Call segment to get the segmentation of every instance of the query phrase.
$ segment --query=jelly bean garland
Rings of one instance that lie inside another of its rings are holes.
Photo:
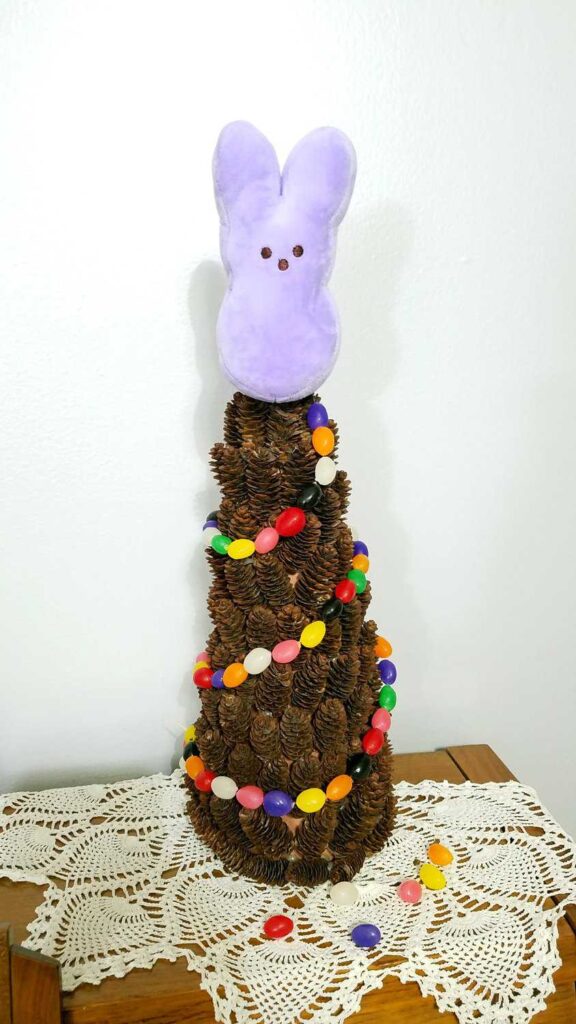
[[[264,791],[253,785],[240,787],[229,776],[219,776],[205,767],[195,741],[195,726],[190,726],[185,732],[184,767],[197,789],[225,800],[235,799],[247,810],[262,806],[266,813],[274,817],[282,817],[290,813],[295,805],[305,813],[314,813],[322,808],[327,800],[336,801],[344,799],[352,789],[354,781],[366,778],[371,770],[373,757],[379,753],[391,724],[391,713],[396,703],[396,694],[392,684],[396,681],[396,667],[388,659],[393,650],[388,641],[379,636],[375,645],[375,653],[379,659],[378,669],[383,685],[379,695],[379,708],[372,714],[370,726],[362,738],[362,751],[349,758],[347,773],[332,779],[324,790],[315,787],[300,792],[295,799],[281,790]],[[305,626],[298,639],[287,639],[277,643],[272,650],[260,647],[250,650],[243,661],[230,664],[226,668],[212,671],[206,651],[198,654],[192,680],[200,688],[231,689],[240,686],[250,677],[264,672],[272,662],[288,664],[297,658],[302,648],[313,649],[323,642],[328,624],[341,616],[344,606],[366,590],[369,552],[365,542],[357,540],[354,544],[350,572],[335,587],[333,596],[320,608],[320,617]],[[315,470],[315,482],[303,486],[297,498],[296,505],[286,508],[277,516],[273,526],[264,526],[253,541],[247,538],[231,539],[218,530],[218,512],[210,512],[203,528],[205,544],[218,554],[239,560],[272,551],[282,537],[296,536],[306,525],[306,512],[315,508],[322,499],[322,487],[332,483],[336,475],[336,465],[330,457],[336,444],[325,406],[314,402],[307,412],[307,422],[312,434],[312,444],[319,457]]]

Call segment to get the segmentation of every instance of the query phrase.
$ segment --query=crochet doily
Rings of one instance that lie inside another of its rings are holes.
[[[558,966],[557,923],[566,903],[576,901],[576,845],[539,803],[535,791],[515,783],[475,785],[430,782],[397,784],[398,824],[385,850],[371,857],[355,880],[362,893],[358,904],[337,907],[328,897],[329,884],[313,889],[269,887],[226,874],[214,854],[199,840],[187,818],[181,771],[113,784],[13,794],[0,799],[0,874],[15,880],[49,884],[25,944],[60,960],[64,988],[69,991],[83,982],[97,983],[109,976],[121,977],[135,967],[151,967],[159,958],[185,957],[213,999],[217,1020],[242,1023],[340,1022],[359,1009],[363,994],[382,985],[388,974],[417,983],[423,994],[433,996],[440,1010],[454,1012],[460,1021],[525,1021],[544,1008]],[[397,898],[396,886],[405,877],[415,877],[430,842],[438,839],[455,854],[442,892],[425,891],[421,904],[409,905]],[[291,936],[275,941],[263,938],[262,925],[270,915],[285,912],[296,922]],[[378,946],[368,951],[354,947],[350,931],[359,922],[377,924],[383,935]],[[296,909],[284,901],[297,896]]]

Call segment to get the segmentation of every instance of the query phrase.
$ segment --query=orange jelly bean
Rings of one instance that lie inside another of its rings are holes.
[[[385,659],[389,657],[392,653],[392,647],[388,641],[382,636],[377,636],[376,642],[374,650],[377,657]]]
[[[248,673],[242,663],[233,663],[225,669],[223,676],[223,682],[225,687],[232,688],[239,686],[247,679]]]
[[[440,843],[432,843],[428,849],[428,855],[429,859],[434,865],[441,866],[448,866],[453,860],[453,855],[449,849]]]
[[[333,431],[329,427],[321,426],[315,429],[312,434],[312,444],[317,453],[323,456],[330,455],[334,449],[335,443],[335,439]]]
[[[326,789],[326,796],[329,800],[336,801],[343,799],[352,790],[353,780],[349,775],[343,774],[331,780]]]
[[[353,558],[351,563],[353,568],[365,573],[369,570],[369,561],[368,557],[362,554],[358,554]]]
[[[185,768],[187,773],[190,778],[195,779],[200,772],[204,770],[204,763],[200,757],[196,755],[192,755],[185,760]]]

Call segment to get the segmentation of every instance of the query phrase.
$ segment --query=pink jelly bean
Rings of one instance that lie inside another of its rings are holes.
[[[258,807],[263,803],[264,795],[263,791],[259,787],[252,785],[246,785],[246,786],[239,788],[236,793],[236,800],[245,808],[250,809],[254,809]]]
[[[371,723],[373,727],[385,733],[389,730],[392,720],[389,711],[384,708],[380,708],[372,715]]]
[[[278,542],[279,538],[279,533],[272,527],[268,527],[261,530],[258,534],[255,540],[255,548],[257,553],[262,554],[266,553],[274,549]]]
[[[274,661],[285,664],[294,660],[299,654],[301,645],[298,641],[291,639],[277,643],[272,652],[272,657]]]
[[[402,901],[409,904],[415,904],[421,901],[422,893],[422,887],[418,881],[414,880],[405,880],[398,886],[397,894]]]
[[[210,663],[210,659],[209,655],[207,651],[203,650],[196,655],[196,662],[205,661],[209,663]]]

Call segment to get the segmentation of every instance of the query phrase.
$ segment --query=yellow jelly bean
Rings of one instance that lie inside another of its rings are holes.
[[[326,800],[326,795],[323,790],[316,788],[310,788],[301,792],[296,799],[296,803],[299,809],[307,813],[312,813],[321,809]]]
[[[427,863],[420,866],[419,875],[421,881],[425,887],[431,890],[442,890],[446,885],[446,880],[444,875],[438,867],[432,864]]]
[[[204,668],[208,668],[210,667],[208,662],[204,660],[195,663],[193,671],[193,674],[197,669]]]
[[[428,856],[430,861],[437,866],[448,866],[453,860],[453,853],[446,847],[439,843],[432,843],[428,849]]]
[[[193,724],[188,727],[185,732],[184,737],[184,742],[185,744],[191,741],[195,740],[196,734],[196,726]]]
[[[227,550],[228,556],[236,560],[247,558],[254,554],[255,550],[255,545],[253,541],[246,539],[239,539],[232,541]]]
[[[321,643],[326,633],[326,624],[320,620],[316,620],[305,627],[300,636],[300,642],[304,647],[309,648],[315,647]]]
[[[357,554],[359,555],[354,556],[351,563],[353,568],[358,570],[364,573],[367,573],[370,565],[368,557],[362,554]]]

